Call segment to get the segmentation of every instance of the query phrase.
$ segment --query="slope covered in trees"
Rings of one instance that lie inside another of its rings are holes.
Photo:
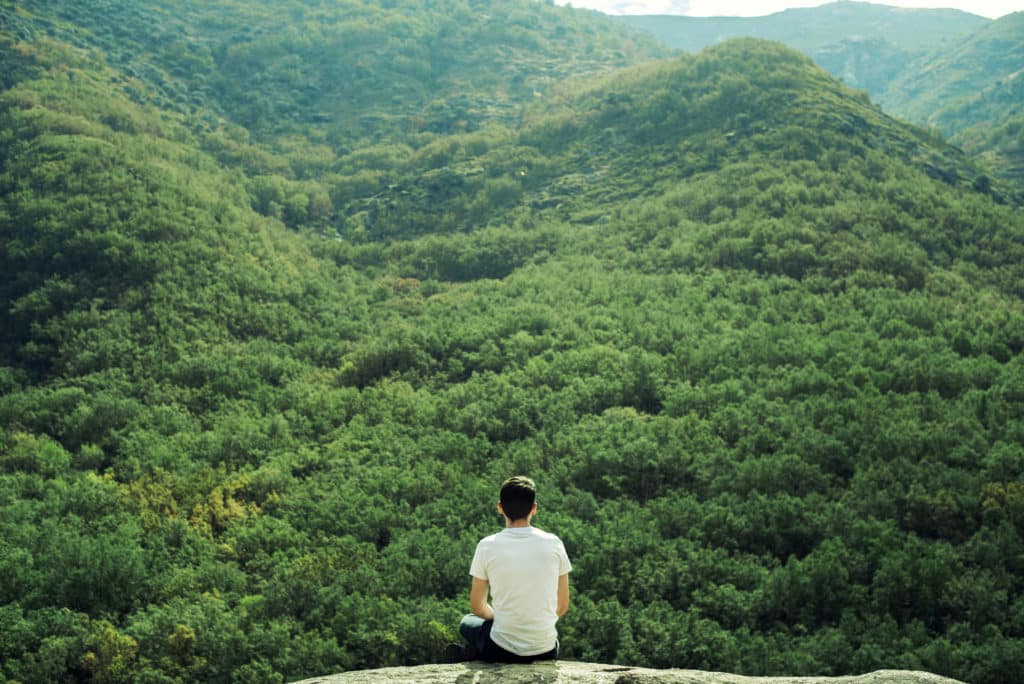
[[[807,8],[796,8],[757,17],[622,16],[619,21],[648,32],[669,47],[693,53],[727,39],[739,37],[753,37],[779,41],[807,53],[818,64],[853,87],[866,89],[874,96],[881,95],[914,59],[936,51],[948,48],[989,23],[984,17],[952,9],[907,9],[872,3],[843,0]]]
[[[1024,122],[1024,85],[1020,79],[1024,68],[1024,50],[1021,39],[1024,34],[1024,11],[1003,17],[971,35],[952,50],[933,53],[911,65],[902,76],[893,83],[880,99],[884,106],[917,123],[936,127],[967,151],[984,159],[998,174],[1015,182],[1018,187],[1024,187],[1024,151],[1021,144],[1021,127]]]
[[[84,50],[97,50],[125,78],[128,93],[166,109],[202,113],[206,124],[221,115],[261,140],[298,137],[337,148],[383,137],[392,141],[425,133],[471,130],[490,120],[515,121],[521,104],[569,76],[591,74],[665,53],[641,33],[629,34],[596,15],[529,0],[508,0],[498,3],[464,0],[369,2],[350,0],[328,3],[287,0],[273,4],[229,1],[216,3],[115,0],[88,0],[72,3],[51,0],[4,3],[4,30],[25,41],[52,37]]]
[[[803,51],[819,65],[852,87],[864,89],[889,112],[922,126],[933,127],[990,168],[992,175],[1005,180],[1021,194],[1020,74],[1024,66],[1020,48],[1024,34],[1024,13],[1010,14],[994,21],[955,10],[911,10],[858,2],[837,2],[814,8],[796,9],[761,17],[704,17],[642,16],[620,17],[619,21],[652,34],[667,46],[692,52],[734,36],[752,36],[776,40]]]
[[[455,132],[362,134],[311,148],[228,109],[167,109],[150,82],[132,81],[110,54],[68,42],[92,29],[27,5],[4,13],[7,28],[28,13],[61,28],[48,37],[4,31],[0,123],[0,303],[0,677],[14,681],[277,682],[334,670],[432,661],[466,609],[468,561],[477,538],[494,530],[494,486],[511,472],[530,472],[542,486],[539,525],[562,536],[574,561],[574,606],[560,626],[565,655],[592,660],[758,673],[840,674],[886,667],[926,669],[976,683],[1020,681],[1024,659],[1024,394],[1024,218],[961,152],[884,114],[791,50],[758,41],[730,42],[707,52],[552,87],[508,127],[500,118]],[[211,15],[183,13],[187,31],[198,36]],[[319,124],[293,122],[299,140],[315,140]],[[197,126],[205,111],[232,123]]]
[[[819,49],[837,44],[853,36],[871,39],[884,38],[899,50],[911,53],[935,48],[936,44],[956,39],[981,28],[989,22],[984,17],[953,9],[906,9],[877,3],[841,0],[814,7],[794,8],[762,16],[748,17],[695,17],[672,15],[644,15],[620,16],[617,20],[652,33],[670,47],[694,53],[724,40],[740,37],[749,37],[780,41],[803,51]]]

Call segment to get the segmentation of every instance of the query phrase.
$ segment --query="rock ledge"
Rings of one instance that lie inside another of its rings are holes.
[[[665,670],[560,660],[521,665],[486,664],[481,661],[451,665],[428,665],[413,667],[397,667],[349,672],[307,679],[295,684],[963,684],[954,680],[923,672],[884,670],[858,676],[836,677],[746,677],[732,674],[673,669]]]

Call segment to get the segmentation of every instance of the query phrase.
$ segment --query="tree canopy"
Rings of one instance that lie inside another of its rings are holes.
[[[566,657],[759,674],[836,675],[882,668],[925,669],[980,684],[1024,679],[1024,215],[981,164],[933,135],[891,118],[795,53],[774,43],[740,39],[691,56],[650,63],[643,42],[593,14],[529,2],[337,3],[198,3],[0,3],[3,85],[0,100],[0,530],[0,674],[6,681],[277,682],[338,670],[435,661],[468,605],[468,565],[476,539],[495,530],[496,484],[521,472],[539,481],[543,506],[536,524],[562,536],[575,565],[573,610],[558,625]],[[461,112],[495,96],[508,72],[444,65],[382,67],[401,53],[447,56],[461,41],[489,54],[517,53],[526,80],[503,94],[513,110]],[[376,84],[357,87],[393,120],[356,119],[342,102],[362,68],[397,95],[420,88],[389,111]],[[328,120],[304,120],[306,97],[323,103]],[[320,72],[317,59],[336,53],[338,62]],[[186,101],[168,104],[176,82]],[[584,58],[593,67],[564,79]]]

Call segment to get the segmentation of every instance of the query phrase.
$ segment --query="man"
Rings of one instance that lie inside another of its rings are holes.
[[[488,661],[514,663],[556,658],[558,654],[556,622],[569,608],[569,574],[571,565],[563,544],[557,536],[542,531],[532,526],[532,519],[537,510],[535,482],[529,478],[517,475],[502,483],[497,509],[505,520],[505,529],[479,541],[471,565],[472,586],[470,594],[471,614],[464,617],[459,630],[468,643],[467,647],[449,646],[445,655],[452,661],[479,659]],[[494,605],[488,604],[488,593]]]

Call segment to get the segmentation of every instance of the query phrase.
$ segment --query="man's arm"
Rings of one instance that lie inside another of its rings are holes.
[[[474,576],[472,579],[472,584],[470,598],[471,612],[485,620],[492,620],[494,616],[493,608],[487,603],[489,588],[489,584],[488,580],[480,579]]]
[[[570,602],[569,579],[568,573],[559,576],[558,580],[557,595],[557,602],[556,613],[559,618],[568,611]]]

